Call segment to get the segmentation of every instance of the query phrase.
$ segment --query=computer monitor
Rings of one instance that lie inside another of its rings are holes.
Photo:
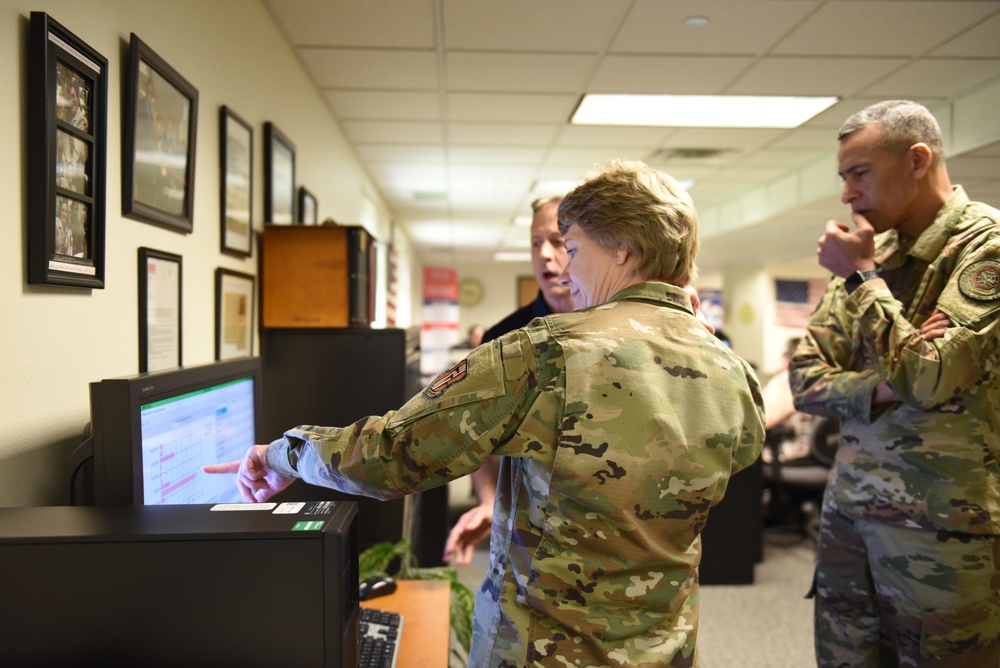
[[[232,476],[204,474],[200,468],[206,464],[238,460],[258,441],[261,398],[261,366],[259,357],[251,357],[165,371],[97,381],[90,384],[93,455],[93,501],[99,505],[147,505],[220,503],[241,501]]]

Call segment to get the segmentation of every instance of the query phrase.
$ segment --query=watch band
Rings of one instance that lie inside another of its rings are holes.
[[[850,296],[863,282],[877,277],[878,275],[876,270],[858,270],[846,277],[844,285],[846,291]]]

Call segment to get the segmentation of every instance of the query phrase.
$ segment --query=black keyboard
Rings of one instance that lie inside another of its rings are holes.
[[[396,668],[403,620],[400,614],[368,608],[361,608],[360,625],[360,668]]]

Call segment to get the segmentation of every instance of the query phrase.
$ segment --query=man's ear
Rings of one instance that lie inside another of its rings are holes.
[[[932,165],[934,160],[934,156],[932,151],[928,145],[922,142],[918,142],[910,147],[910,151],[912,163],[913,174],[916,179],[920,179],[924,177]]]

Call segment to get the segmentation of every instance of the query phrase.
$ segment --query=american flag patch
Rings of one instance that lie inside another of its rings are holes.
[[[451,386],[463,380],[467,377],[468,369],[468,359],[464,359],[448,370],[444,372],[437,377],[423,392],[424,396],[431,399],[439,397]]]

